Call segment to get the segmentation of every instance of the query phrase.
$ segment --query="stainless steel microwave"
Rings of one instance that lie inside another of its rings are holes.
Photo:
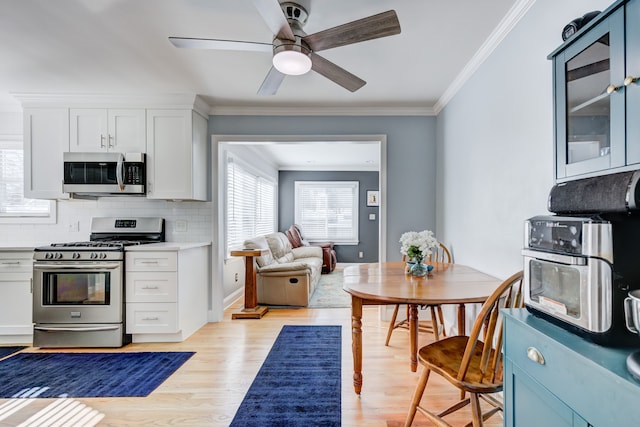
[[[65,152],[63,156],[64,170],[63,191],[79,197],[86,196],[92,197],[122,195],[145,195],[146,169],[144,153],[111,153],[89,152]]]

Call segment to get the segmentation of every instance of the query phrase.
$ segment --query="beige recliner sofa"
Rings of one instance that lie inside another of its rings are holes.
[[[323,255],[322,248],[315,246],[305,246],[293,249],[285,233],[277,232],[245,240],[244,247],[248,249],[268,249],[269,253],[256,258],[257,267],[256,282],[258,303],[269,305],[308,306],[310,298],[320,278],[323,264]]]

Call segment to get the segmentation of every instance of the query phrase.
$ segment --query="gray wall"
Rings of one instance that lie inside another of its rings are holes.
[[[378,207],[366,207],[366,190],[378,190],[378,172],[358,172],[338,171],[334,172],[308,171],[279,171],[279,192],[278,203],[279,213],[278,230],[285,231],[294,222],[295,210],[294,198],[295,194],[294,181],[359,181],[359,245],[335,245],[338,262],[378,262],[378,220],[379,216]],[[369,220],[369,214],[375,214],[376,220]],[[363,252],[363,258],[358,258],[358,252]]]
[[[399,238],[404,231],[426,229],[435,230],[436,124],[436,117],[414,116],[253,116],[230,116],[210,116],[209,129],[212,134],[237,135],[379,135],[383,134],[387,136],[387,192],[386,196],[387,210],[387,229],[386,248],[388,260],[401,260]]]
[[[589,11],[603,10],[610,5],[610,0],[559,1],[551,0],[537,0],[526,14],[448,104],[438,117],[438,181],[437,214],[438,234],[452,249],[455,261],[472,266],[501,278],[523,268],[521,253],[525,218],[538,214],[548,214],[546,203],[548,194],[553,184],[553,110],[552,63],[546,56],[562,43],[561,30],[567,23]]]

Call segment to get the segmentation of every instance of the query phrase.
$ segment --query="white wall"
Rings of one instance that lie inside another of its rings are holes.
[[[437,119],[438,161],[437,186],[437,235],[451,247],[455,262],[466,264],[503,279],[522,268],[521,250],[523,245],[524,220],[534,215],[548,213],[546,206],[548,193],[553,184],[553,112],[552,63],[546,56],[562,43],[561,32],[564,26],[575,18],[593,10],[604,10],[611,4],[610,0],[589,0],[573,1],[537,0],[518,24],[442,111]]]

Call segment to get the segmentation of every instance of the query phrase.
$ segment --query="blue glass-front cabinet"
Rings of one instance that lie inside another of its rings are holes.
[[[619,0],[606,10],[549,56],[554,63],[556,181],[563,181],[640,167],[640,123],[636,123],[640,118],[640,97],[637,78],[640,73],[640,29],[637,24],[640,20],[640,0]]]

